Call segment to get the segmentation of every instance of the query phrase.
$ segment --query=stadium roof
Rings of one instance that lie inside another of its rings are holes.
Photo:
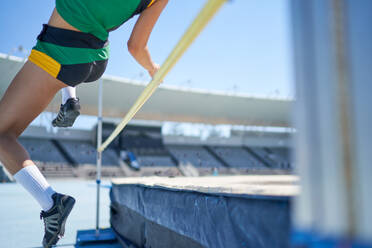
[[[261,126],[281,126],[285,127],[290,126],[290,113],[292,101],[287,99],[273,98],[266,98],[249,95],[239,94],[227,94],[223,92],[189,89],[165,85],[162,85],[135,116],[136,119],[165,121],[186,122],[192,122],[214,124],[250,125]],[[146,84],[141,82],[110,76],[103,76],[103,115],[106,117],[123,117],[144,88]],[[16,57],[0,54],[0,96],[2,96],[10,82],[14,76],[22,66],[24,60]],[[82,114],[96,115],[98,110],[98,83],[89,83],[78,87],[77,93],[80,99],[82,106]],[[54,112],[59,110],[61,96],[58,93],[46,110]]]

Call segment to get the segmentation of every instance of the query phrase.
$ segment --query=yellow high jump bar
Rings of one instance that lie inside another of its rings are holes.
[[[133,105],[122,120],[117,126],[113,132],[97,150],[99,152],[103,152],[107,147],[114,139],[123,129],[139,110],[155,91],[159,85],[160,85],[164,78],[177,62],[183,54],[208,23],[220,8],[227,0],[208,0],[208,1],[189,27],[180,40],[169,55],[166,60],[155,75],[151,81],[146,87]]]

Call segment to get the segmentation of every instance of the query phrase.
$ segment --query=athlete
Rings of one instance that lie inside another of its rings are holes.
[[[44,247],[50,247],[55,244],[64,233],[66,220],[76,201],[73,197],[55,192],[38,169],[23,146],[16,140],[24,130],[46,107],[58,91],[67,86],[75,87],[81,83],[95,81],[100,78],[105,70],[109,56],[108,33],[120,26],[136,14],[140,14],[127,43],[129,53],[153,76],[160,67],[152,61],[147,45],[150,34],[161,13],[167,4],[167,0],[56,0],[56,7],[53,12],[48,23],[43,28],[37,39],[37,44],[32,50],[28,60],[14,78],[0,102],[0,159],[7,169],[14,177],[35,199],[40,205],[42,209],[40,217],[44,219],[45,232],[42,243]]]

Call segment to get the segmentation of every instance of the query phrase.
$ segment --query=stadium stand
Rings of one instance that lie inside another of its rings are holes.
[[[130,150],[143,148],[148,149],[152,149],[165,150],[162,139],[161,128],[153,127],[155,128],[148,127],[144,127],[128,126],[125,130],[125,132],[121,134],[119,140],[119,144],[120,148],[128,149]]]
[[[134,153],[138,161],[140,166],[149,167],[157,166],[166,167],[175,166],[179,163],[175,158],[174,159],[166,148],[163,143],[161,131],[161,127],[137,126],[130,125],[126,127],[125,132],[120,135],[119,141],[119,145],[120,149],[124,149],[130,151]]]
[[[178,145],[168,145],[167,147],[170,153],[182,164],[191,164],[196,167],[206,167],[210,168],[217,167],[215,168],[223,167],[223,165],[215,158],[204,148],[202,146]]]
[[[95,149],[91,143],[84,141],[61,140],[59,140],[59,141],[60,145],[66,150],[75,161],[79,164],[95,164],[96,162],[96,153]]]
[[[275,148],[259,147],[245,147],[246,150],[251,152],[256,158],[261,160],[264,164],[271,168],[278,169],[288,169],[290,168],[290,164],[288,160],[286,160],[279,155],[274,152],[276,150]]]
[[[119,165],[118,161],[119,157],[118,155],[118,151],[114,149],[106,149],[105,152],[102,153],[102,165],[106,166],[108,165],[113,166],[117,166]]]
[[[74,172],[70,162],[65,157],[55,145],[53,141],[49,139],[27,138],[20,138],[19,142],[23,145],[37,165],[42,173],[47,177],[76,177]]]
[[[269,147],[265,147],[265,149],[269,154],[269,155],[272,159],[277,161],[280,165],[281,168],[286,169],[290,169],[292,166],[291,160],[291,156],[290,152],[288,148],[280,148],[274,147],[276,148]]]
[[[64,140],[59,140],[60,145],[67,151],[76,163],[80,165],[85,164],[92,164],[92,165],[96,164],[96,150],[92,143],[87,141]],[[102,155],[102,165],[111,166],[119,166],[118,160],[118,156],[117,152],[113,149],[107,149]]]
[[[140,134],[138,135],[125,135],[121,136],[121,147],[129,149],[138,148],[159,148],[163,147],[163,145],[161,139],[155,139],[151,137],[144,134]]]
[[[59,151],[51,141],[51,140],[46,139],[30,138],[20,138],[19,141],[25,148],[28,152],[32,158],[32,159],[36,161],[47,162],[58,163],[67,164],[68,162]]]
[[[279,155],[282,158],[287,161],[291,161],[291,153],[289,148],[283,147],[277,148],[279,147],[272,148],[274,147],[267,147],[268,150]]]
[[[226,162],[229,166],[229,167],[236,168],[250,168],[254,169],[267,168],[263,163],[258,160],[248,152],[241,147],[231,147],[215,146],[211,146],[210,149],[214,151],[214,153]]]
[[[204,141],[191,137],[177,136],[163,136],[159,125],[152,126],[142,123],[138,125],[134,124],[127,126],[125,130],[102,155],[102,175],[107,177],[126,176],[145,176],[158,175],[167,176],[182,175],[187,176],[194,175],[228,175],[262,173],[266,174],[273,173],[287,173],[291,171],[290,149],[286,146],[282,147],[272,147],[273,139],[262,142],[264,138],[260,138],[260,142],[253,142],[255,137],[249,139],[250,143],[245,143],[235,137],[227,139],[215,139]],[[96,176],[96,147],[93,137],[97,136],[96,129],[89,130],[74,130],[64,129],[53,133],[44,128],[34,127],[21,136],[20,141],[25,147],[44,175],[48,177],[78,177],[91,178]],[[139,169],[133,167],[124,159],[119,158],[122,152],[133,153]],[[104,139],[110,134],[115,125],[104,123]],[[283,138],[278,136],[278,140]]]
[[[176,166],[172,160],[169,156],[161,156],[147,155],[143,155],[141,156],[137,156],[137,159],[141,167],[142,166],[146,166],[144,167],[153,166],[163,166],[167,167],[172,166]]]
[[[76,175],[72,166],[67,164],[56,164],[46,163],[42,163],[39,161],[40,162],[36,162],[36,164],[44,176],[49,177],[47,178],[56,177],[75,177]]]

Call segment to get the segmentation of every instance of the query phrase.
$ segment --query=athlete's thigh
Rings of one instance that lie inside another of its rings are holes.
[[[8,133],[10,132],[15,135],[19,136],[30,123],[33,120],[44,110],[57,92],[66,85],[54,78],[42,69],[28,60],[23,67],[18,73],[8,88],[0,102],[0,133]]]

